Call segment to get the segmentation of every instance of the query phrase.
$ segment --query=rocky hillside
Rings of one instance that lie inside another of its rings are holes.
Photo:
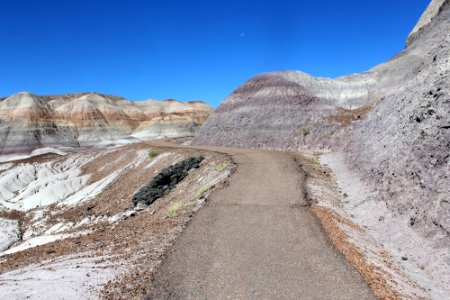
[[[408,47],[389,62],[378,66],[368,72],[335,79],[315,78],[304,73],[291,71],[266,73],[250,79],[230,95],[200,129],[194,143],[201,144],[299,150],[304,149],[335,150],[343,148],[350,163],[364,176],[389,190],[389,199],[399,193],[389,188],[388,183],[401,182],[411,191],[435,199],[424,212],[412,205],[401,205],[397,208],[403,213],[410,213],[412,218],[422,219],[426,214],[434,213],[423,220],[415,222],[415,227],[426,222],[444,231],[448,235],[450,231],[450,218],[443,218],[442,213],[449,212],[448,202],[443,198],[448,198],[448,172],[450,137],[450,94],[449,90],[450,72],[450,1],[433,1],[425,14],[427,22],[421,20],[422,26],[415,28],[408,40]],[[429,17],[430,11],[435,13],[434,17]]]
[[[1,299],[40,299],[44,297],[50,299],[142,299],[149,290],[151,280],[160,261],[168,252],[172,244],[192,217],[206,202],[213,189],[224,184],[235,167],[227,155],[196,150],[153,147],[146,143],[136,143],[118,147],[65,154],[47,154],[0,164],[0,291]],[[169,173],[173,182],[161,180],[151,187],[160,191],[157,200],[149,206],[142,203],[133,204],[133,196],[153,179]],[[184,163],[181,170],[175,168],[184,162],[194,160],[200,156],[204,159],[193,166]],[[181,179],[179,171],[190,173]]]
[[[0,100],[0,154],[4,154],[16,152],[24,152],[43,147],[77,147],[116,142],[121,139],[134,140],[145,140],[166,137],[192,136],[196,128],[206,120],[212,111],[210,106],[202,102],[193,102],[183,103],[173,100],[132,102],[119,97],[89,93],[85,94],[73,94],[57,96],[39,96],[29,93],[20,93]]]
[[[252,147],[287,150],[307,150],[332,151],[336,154],[334,159],[330,155],[326,161],[331,167],[343,166],[351,173],[345,173],[343,179],[349,178],[349,174],[365,187],[365,192],[354,190],[355,184],[348,183],[347,211],[363,225],[373,230],[379,241],[391,245],[391,253],[408,252],[416,262],[422,261],[428,252],[428,263],[411,271],[431,276],[427,279],[434,284],[429,289],[436,292],[433,298],[439,298],[446,293],[445,280],[448,280],[450,237],[450,65],[450,0],[433,0],[408,38],[406,49],[387,62],[375,67],[367,72],[335,79],[315,78],[301,72],[275,72],[259,75],[249,80],[230,95],[200,129],[194,143],[201,144]]]

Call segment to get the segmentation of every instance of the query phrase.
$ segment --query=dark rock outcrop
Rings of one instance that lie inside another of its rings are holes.
[[[202,155],[197,157],[191,157],[162,170],[157,176],[153,178],[149,184],[137,192],[133,197],[133,203],[135,206],[139,203],[142,203],[146,205],[150,205],[155,201],[168,193],[182,180],[187,176],[190,170],[199,167],[204,158]]]

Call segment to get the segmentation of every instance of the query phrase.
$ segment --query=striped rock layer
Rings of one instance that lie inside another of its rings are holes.
[[[206,120],[212,111],[210,106],[200,101],[183,103],[174,100],[133,102],[117,97],[95,94],[84,94],[53,96],[39,96],[29,93],[18,93],[0,101],[0,154],[24,152],[43,147],[82,147],[116,142],[121,139],[131,140],[136,139],[146,140],[167,137],[175,137],[192,136],[198,126]]]

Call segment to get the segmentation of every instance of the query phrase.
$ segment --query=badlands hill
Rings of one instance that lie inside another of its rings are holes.
[[[117,143],[120,139],[133,140],[146,140],[165,137],[175,137],[192,136],[196,128],[206,120],[212,111],[210,106],[200,101],[183,103],[173,100],[157,101],[153,100],[134,102],[118,97],[91,93],[81,94],[72,94],[57,96],[39,96],[29,93],[19,93],[10,97],[0,99],[0,154],[24,152],[43,147],[82,147],[100,144]]]
[[[229,96],[199,130],[194,143],[199,144],[235,146],[287,150],[308,150],[333,153],[322,156],[322,162],[329,165],[333,170],[347,198],[343,203],[343,209],[363,226],[370,229],[380,242],[390,247],[390,252],[400,256],[404,253],[417,262],[427,260],[429,264],[413,269],[412,264],[407,267],[419,274],[426,273],[431,276],[429,290],[437,293],[434,298],[444,297],[438,291],[448,283],[450,236],[450,63],[450,0],[433,0],[409,36],[404,50],[389,61],[361,74],[355,74],[335,79],[313,77],[301,72],[290,71],[265,73],[250,79]]]

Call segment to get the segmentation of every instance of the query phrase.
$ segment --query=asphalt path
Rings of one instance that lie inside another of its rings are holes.
[[[307,206],[304,195],[304,174],[288,153],[246,149],[196,147],[203,150],[223,152],[231,155],[238,166],[227,187],[212,193],[207,206],[198,212],[176,242],[171,251],[158,270],[147,299],[376,299],[360,275],[332,245],[321,227],[320,223]],[[156,141],[157,146],[184,147]]]

